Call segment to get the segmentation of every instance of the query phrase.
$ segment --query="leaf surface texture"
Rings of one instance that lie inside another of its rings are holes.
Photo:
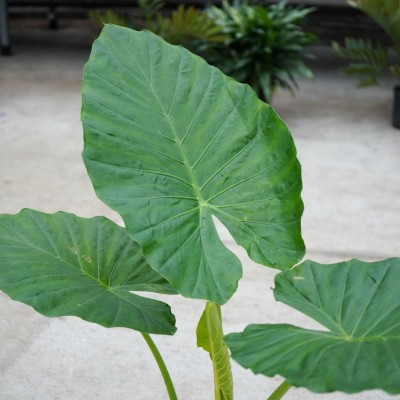
[[[0,288],[13,299],[29,305],[42,314],[49,317],[66,316],[77,316],[87,321],[96,323],[105,327],[126,327],[145,333],[174,334],[175,330],[175,319],[168,305],[163,302],[140,296],[131,292],[151,292],[171,294],[175,292],[167,281],[150,267],[144,258],[140,246],[129,237],[126,231],[105,218],[101,217],[86,219],[62,212],[47,214],[32,210],[26,209],[15,215],[0,215]]]
[[[398,283],[400,279],[400,258],[393,258],[378,262],[369,263],[356,260],[328,265],[307,261],[292,270],[283,272],[276,276],[275,298],[294,308],[322,324],[327,330],[317,331],[284,324],[249,325],[242,333],[229,334],[225,339],[232,352],[232,357],[243,366],[266,376],[283,375],[292,385],[305,387],[316,392],[329,392],[337,390],[351,393],[369,389],[381,389],[393,394],[400,393],[399,373],[400,345],[400,298],[398,294]]]
[[[243,246],[254,261],[282,270],[290,267],[302,257],[305,250],[300,231],[300,220],[303,209],[300,193],[302,186],[300,168],[290,132],[269,106],[259,100],[248,86],[237,83],[183,48],[170,45],[150,32],[140,32],[110,25],[105,27],[100,37],[95,43],[84,74],[82,119],[85,133],[84,160],[98,197],[122,215],[129,234],[140,243],[148,262],[184,296],[208,299],[220,304],[226,302],[235,291],[242,272],[240,262],[221,242],[212,219],[213,214],[225,225],[239,245]]]

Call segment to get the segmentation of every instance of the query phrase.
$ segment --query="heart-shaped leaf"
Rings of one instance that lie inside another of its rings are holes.
[[[168,282],[150,267],[145,260],[139,245],[130,238],[124,229],[102,217],[84,219],[68,213],[45,214],[37,211],[25,209],[16,215],[0,215],[0,288],[13,299],[30,305],[43,315],[51,317],[62,316],[76,316],[88,321],[107,327],[126,327],[145,333],[173,334],[175,330],[175,319],[167,304],[130,293],[130,291],[147,291],[170,294],[174,292]]]
[[[209,353],[213,366],[214,375],[215,395],[216,400],[233,400],[233,380],[231,371],[229,351],[223,339],[223,332],[220,307],[213,302],[207,302],[205,309],[201,317],[196,331],[197,335],[197,346],[202,348]]]
[[[357,260],[324,266],[308,260],[294,269],[276,275],[275,299],[283,302],[316,320],[330,331],[318,331],[305,329],[290,325],[251,325],[242,333],[229,334],[225,338],[235,360],[244,367],[268,376],[281,375],[295,386],[302,386],[317,392],[328,392],[337,390],[351,393],[369,389],[381,389],[393,394],[400,393],[400,297],[398,293],[400,278],[400,258],[394,258],[378,262],[368,263]]]
[[[237,83],[182,47],[172,46],[150,32],[139,32],[111,25],[104,28],[100,37],[95,43],[84,74],[82,120],[85,133],[84,160],[98,197],[122,215],[129,234],[141,244],[147,261],[159,272],[184,296],[208,299],[221,304],[227,301],[235,291],[242,272],[239,260],[223,246],[211,218],[215,215],[228,229],[237,242],[245,248],[251,258],[262,264],[281,269],[288,269],[303,256],[304,246],[300,232],[300,220],[303,209],[300,193],[302,186],[300,168],[292,138],[287,128],[270,107],[259,100],[249,86]]]

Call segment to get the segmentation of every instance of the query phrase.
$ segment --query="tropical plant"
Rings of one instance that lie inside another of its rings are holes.
[[[152,23],[157,17],[164,4],[163,0],[138,0],[137,3],[140,14],[139,22],[135,21],[128,13],[123,14],[109,9],[104,11],[94,10],[89,12],[89,18],[102,26],[105,24],[113,24],[133,28],[147,28],[147,25]]]
[[[138,2],[137,3],[141,11],[141,15],[143,20],[147,22],[153,20],[158,14],[162,8],[163,8],[164,4],[163,0],[138,0]]]
[[[396,78],[400,80],[400,63],[390,62],[388,49],[382,43],[368,39],[354,38],[346,38],[343,46],[337,42],[333,42],[333,47],[339,55],[351,61],[350,65],[342,69],[346,73],[360,76],[359,87],[368,86],[377,84],[379,75],[385,70],[389,70]],[[400,0],[353,0],[348,3],[364,12],[382,27],[388,35],[392,42],[394,50],[400,55]]]
[[[175,332],[175,319],[166,303],[137,295],[141,291],[180,295],[207,300],[197,328],[197,344],[209,353],[214,369],[215,400],[231,400],[234,396],[229,354],[242,365],[266,376],[280,375],[287,379],[269,398],[279,400],[292,385],[305,387],[317,392],[342,391],[350,393],[378,387],[390,393],[400,393],[398,358],[400,354],[400,332],[398,284],[400,277],[400,258],[371,263],[356,260],[330,265],[321,265],[308,260],[292,268],[303,257],[305,249],[301,236],[300,221],[303,210],[301,172],[291,133],[270,106],[260,101],[250,87],[236,82],[182,47],[172,46],[148,31],[138,32],[109,24],[95,43],[84,73],[82,118],[85,144],[83,158],[97,195],[123,217],[126,228],[122,228],[102,217],[86,219],[65,213],[47,214],[32,210],[23,210],[18,215],[0,215],[0,288],[12,298],[30,305],[47,317],[74,315],[106,327],[127,327],[142,333],[158,363],[171,400],[177,396],[166,366],[149,333],[171,335]],[[212,217],[218,218],[254,261],[282,271],[276,275],[274,294],[276,298],[317,321],[325,328],[320,331],[305,329],[286,324],[251,325],[242,333],[223,334],[221,306],[235,293],[242,271],[239,259],[223,245]]]
[[[260,98],[270,102],[275,90],[279,87],[293,91],[297,87],[296,79],[300,77],[312,78],[312,71],[304,65],[304,58],[311,56],[304,53],[304,48],[315,41],[315,35],[306,32],[301,28],[301,24],[305,18],[315,8],[294,7],[282,2],[265,7],[246,0],[235,0],[230,5],[227,0],[222,0],[222,9],[215,6],[208,8],[208,14],[222,29],[223,33],[229,37],[223,44],[209,44],[204,50],[206,59],[224,72],[240,82],[250,84]]]
[[[133,20],[128,16],[115,12],[111,10],[102,11],[98,10],[93,10],[89,12],[89,17],[92,21],[96,22],[101,25],[108,24],[112,24],[134,28],[134,24]]]
[[[205,43],[219,43],[224,41],[226,37],[222,32],[220,26],[216,24],[214,20],[201,10],[192,6],[187,7],[180,3],[177,9],[169,16],[164,16],[159,12],[154,19],[148,21],[145,27],[163,38],[168,42],[172,44],[179,44],[194,52],[198,52],[200,47]]]
[[[199,53],[199,49],[206,43],[219,43],[224,41],[228,38],[223,34],[221,27],[203,11],[192,6],[187,7],[181,3],[170,15],[165,15],[161,10],[165,4],[162,0],[139,0],[138,4],[141,14],[141,18],[136,22],[128,16],[109,10],[102,12],[97,10],[90,13],[90,18],[96,22],[102,25],[110,23],[131,28],[144,28],[149,30],[160,36],[169,43],[177,45],[182,45],[195,53]]]

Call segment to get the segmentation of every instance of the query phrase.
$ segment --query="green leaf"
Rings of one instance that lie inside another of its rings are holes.
[[[215,395],[215,400],[229,400],[233,399],[233,380],[231,371],[229,351],[223,339],[223,332],[220,308],[221,307],[211,302],[207,302],[205,309],[200,319],[197,329],[197,346],[202,348],[209,353],[213,364],[214,375]]]
[[[288,269],[303,256],[304,246],[300,232],[300,220],[303,209],[300,193],[302,186],[300,168],[292,138],[287,128],[270,107],[259,100],[248,86],[237,83],[183,48],[170,45],[150,32],[141,32],[110,25],[105,27],[100,37],[95,43],[84,74],[82,119],[85,133],[84,160],[98,197],[122,215],[129,234],[140,243],[150,265],[162,275],[184,296],[208,299],[220,304],[225,303],[236,290],[242,271],[240,261],[222,244],[211,216],[216,216],[228,229],[237,242],[245,248],[252,259],[262,264],[281,269]]]
[[[323,265],[308,260],[292,270],[276,275],[275,298],[298,310],[322,324],[328,331],[316,331],[283,324],[250,325],[244,332],[227,335],[225,339],[232,353],[232,357],[240,364],[256,373],[272,376],[276,374],[283,375],[292,385],[305,387],[316,392],[329,392],[337,390],[351,393],[369,389],[382,389],[389,393],[400,393],[400,298],[398,294],[400,277],[400,258],[393,258],[378,262],[368,263],[357,260],[329,265]]]
[[[71,214],[60,212],[53,214],[48,214],[26,209],[15,215],[0,215],[0,288],[13,299],[32,306],[36,311],[48,317],[67,316],[76,316],[88,321],[107,327],[126,327],[145,333],[173,334],[176,330],[174,317],[167,304],[130,293],[132,291],[147,291],[172,294],[173,290],[164,278],[150,268],[144,258],[139,245],[128,236],[126,231],[103,217],[84,219]]]

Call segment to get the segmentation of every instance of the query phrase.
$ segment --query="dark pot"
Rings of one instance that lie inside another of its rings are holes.
[[[398,129],[400,129],[400,86],[395,86],[394,90],[394,94],[393,113],[393,126]]]

